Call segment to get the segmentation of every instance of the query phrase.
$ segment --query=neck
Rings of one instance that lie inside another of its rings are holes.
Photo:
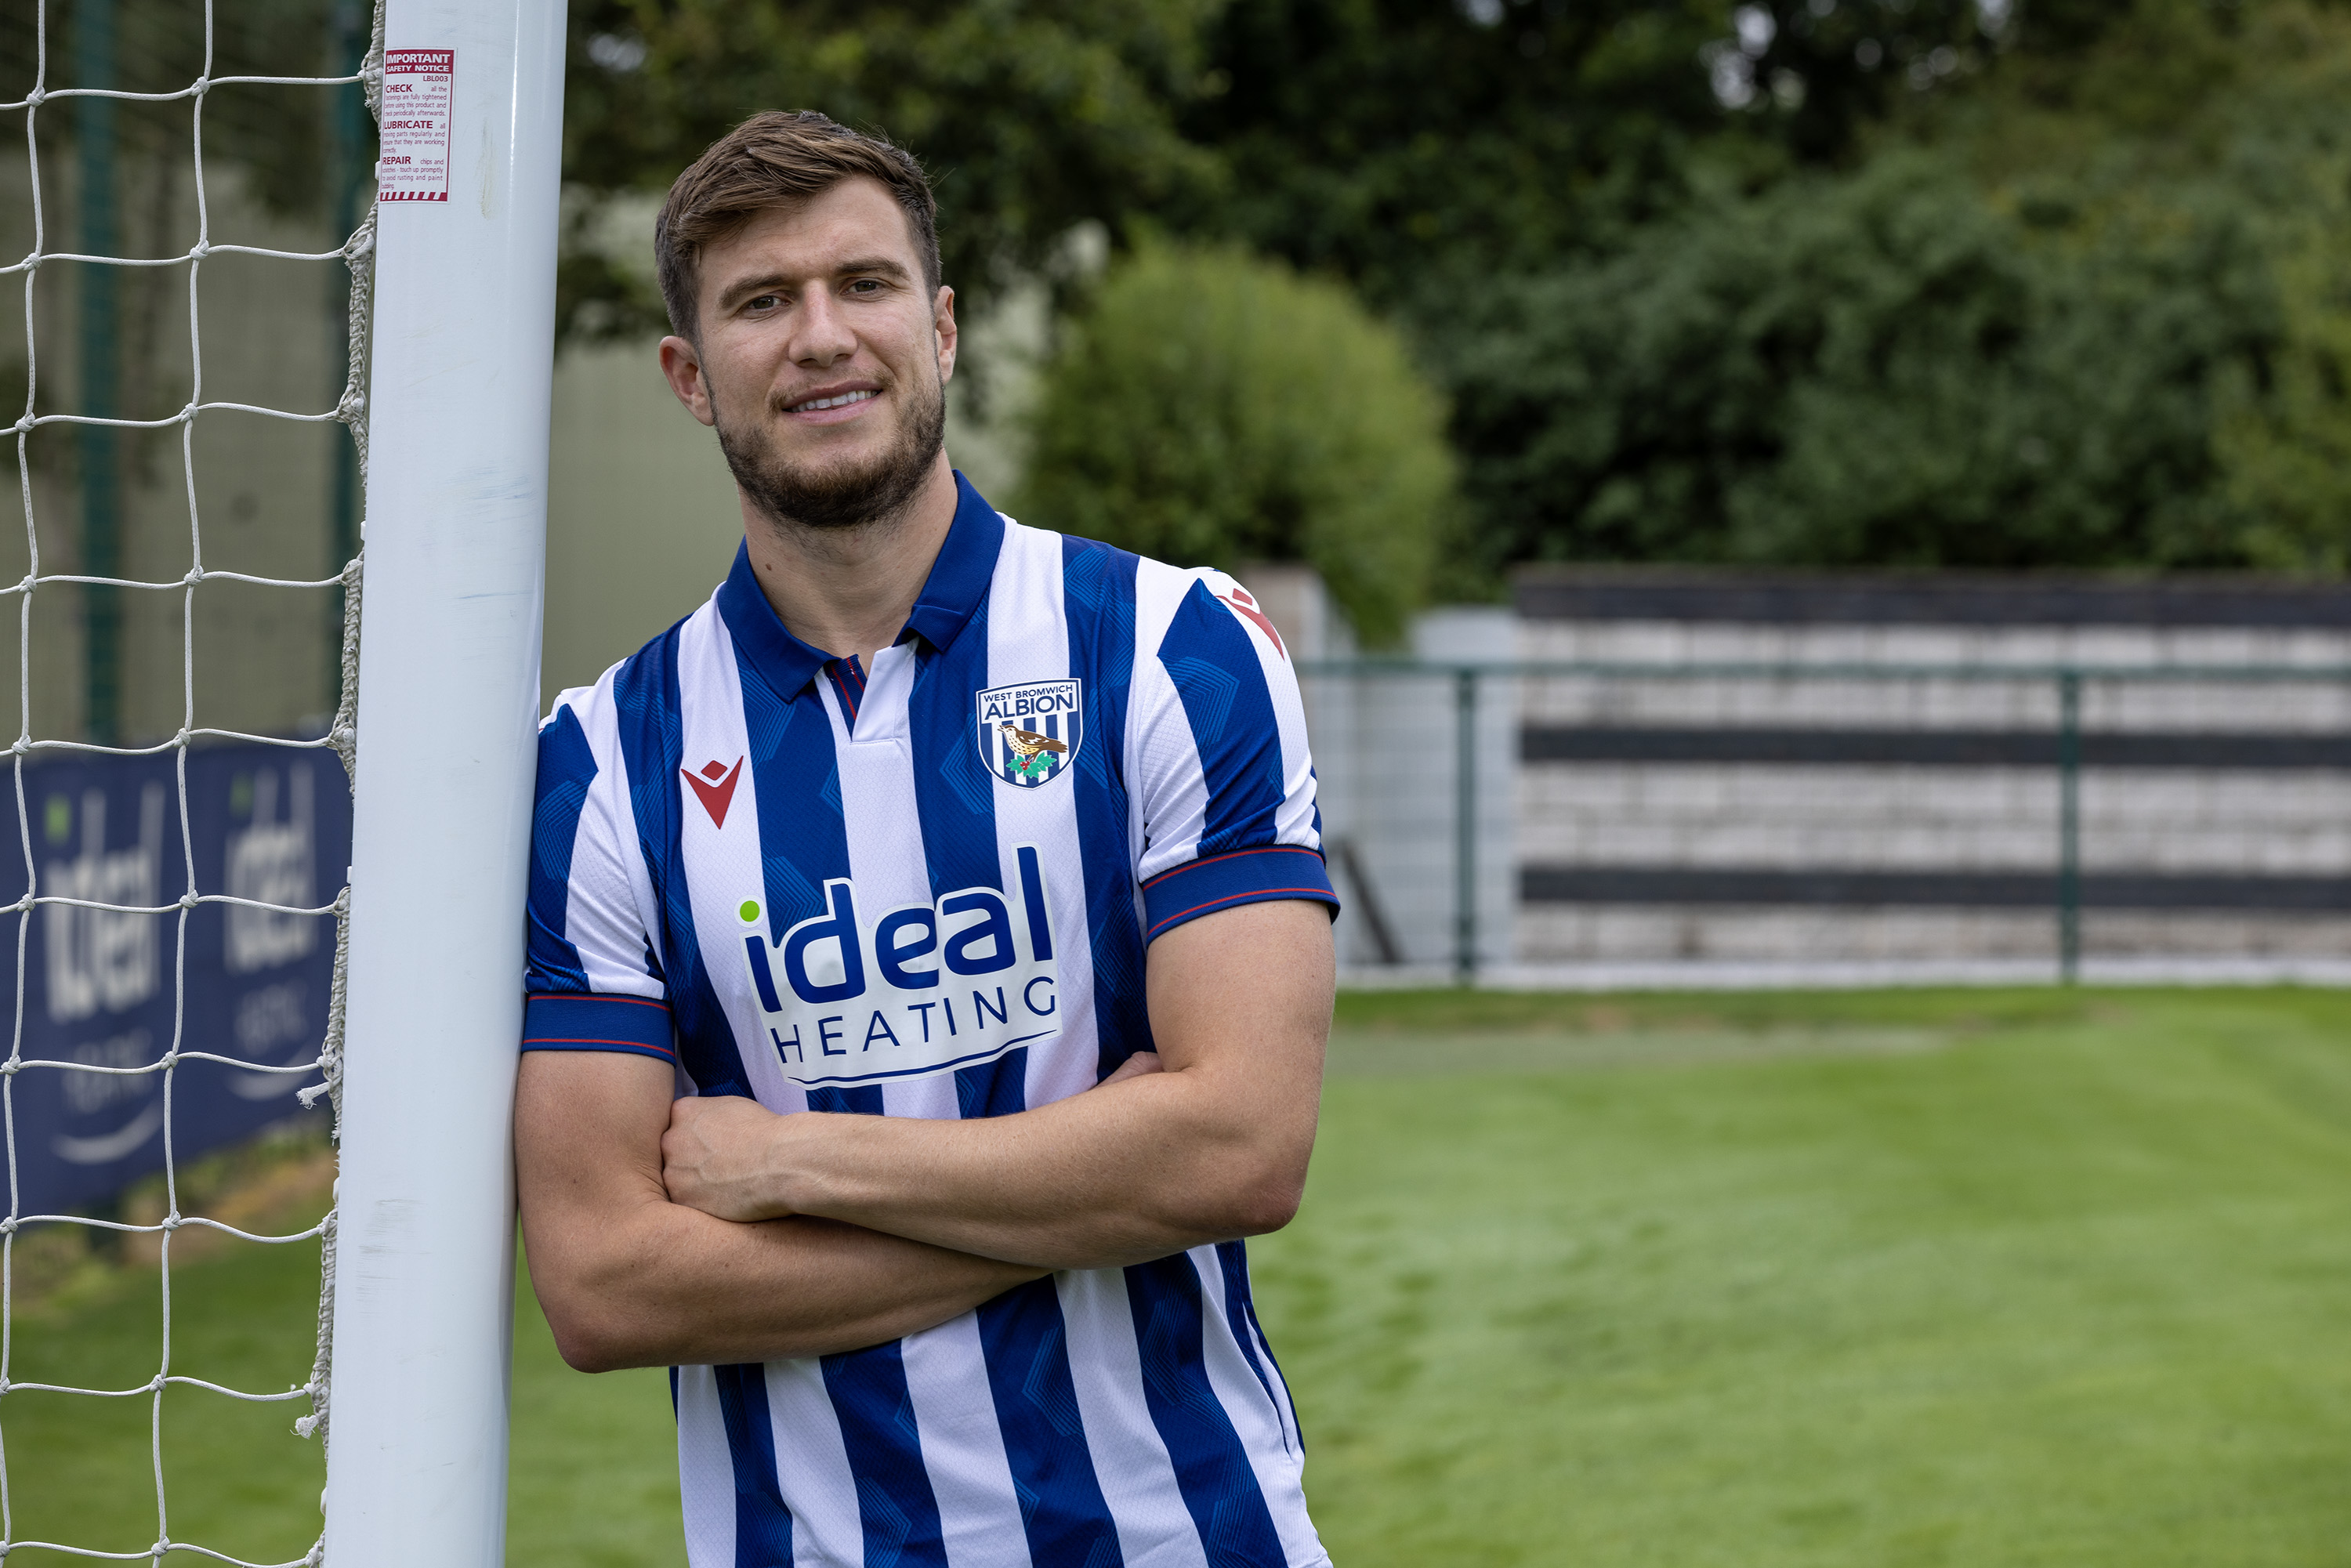
[[[870,668],[874,653],[894,643],[919,595],[954,518],[958,500],[952,466],[942,449],[922,486],[899,512],[863,527],[846,529],[813,528],[768,516],[738,490],[750,564],[767,599],[788,630],[806,643],[837,656],[858,655]]]

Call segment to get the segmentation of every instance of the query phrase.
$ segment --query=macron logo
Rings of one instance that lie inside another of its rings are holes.
[[[1281,639],[1272,622],[1258,606],[1257,602],[1247,591],[1236,585],[1229,595],[1217,595],[1233,612],[1259,626],[1271,641],[1278,653],[1287,661],[1287,653]]]
[[[681,774],[694,789],[716,827],[722,829],[739,778],[743,760],[740,757],[731,768],[714,759],[708,762],[696,773],[681,768]]]

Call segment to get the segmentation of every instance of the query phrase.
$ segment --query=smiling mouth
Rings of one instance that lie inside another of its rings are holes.
[[[786,413],[816,412],[851,405],[869,400],[878,395],[877,392],[871,390],[862,390],[832,396],[810,400],[786,406]]]

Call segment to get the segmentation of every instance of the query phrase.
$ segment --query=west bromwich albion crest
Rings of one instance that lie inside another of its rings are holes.
[[[1068,678],[996,687],[977,693],[976,739],[983,764],[1000,779],[1016,787],[1035,788],[1062,774],[1072,765],[1082,740],[1082,681]]]

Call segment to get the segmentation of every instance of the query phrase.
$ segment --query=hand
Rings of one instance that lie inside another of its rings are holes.
[[[747,1222],[781,1218],[793,1212],[778,1196],[769,1150],[785,1120],[746,1097],[722,1096],[677,1098],[671,1106],[668,1126],[662,1137],[663,1182],[671,1201],[725,1219]]]
[[[747,1222],[782,1218],[797,1212],[786,1192],[786,1182],[795,1170],[806,1175],[829,1137],[846,1133],[839,1118],[811,1112],[779,1117],[751,1100],[735,1096],[682,1097],[672,1103],[669,1125],[662,1139],[664,1185],[672,1201],[726,1219]],[[1164,1071],[1156,1052],[1136,1051],[1094,1088],[1099,1089]]]

